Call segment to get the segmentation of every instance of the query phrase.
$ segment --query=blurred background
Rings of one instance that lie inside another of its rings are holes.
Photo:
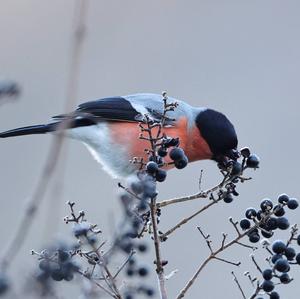
[[[221,203],[187,224],[162,245],[163,257],[169,261],[165,271],[180,270],[167,284],[171,299],[175,296],[208,253],[207,248],[196,229],[198,224],[219,243],[223,231],[235,235],[228,221],[229,215],[241,220],[247,207],[257,206],[263,197],[276,198],[279,193],[285,192],[299,198],[299,135],[300,65],[299,16],[300,2],[291,0],[239,1],[166,0],[162,1],[119,0],[101,1],[90,0],[88,6],[85,38],[80,63],[77,103],[102,97],[142,92],[161,93],[164,89],[171,96],[184,100],[195,106],[207,106],[224,112],[234,123],[239,136],[239,146],[248,146],[261,157],[261,168],[254,173],[249,173],[254,179],[239,187],[240,196],[231,204]],[[47,122],[51,116],[64,112],[69,72],[75,1],[2,0],[0,4],[0,79],[11,79],[17,81],[23,89],[18,100],[0,106],[0,131],[22,126]],[[108,237],[121,214],[117,194],[117,183],[101,170],[81,143],[70,141],[50,186],[28,237],[9,274],[14,278],[17,293],[21,293],[28,272],[37,262],[30,254],[31,249],[40,249],[54,239],[69,234],[70,228],[61,220],[67,213],[66,200],[75,200],[79,209],[85,210],[92,222],[98,223]],[[0,151],[1,249],[5,247],[15,231],[27,201],[33,192],[46,159],[52,137],[48,135],[1,139]],[[192,164],[183,171],[171,170],[166,183],[159,185],[160,200],[197,192],[200,170],[204,168],[203,189],[215,184],[221,179],[215,163],[209,161]],[[214,261],[204,271],[186,296],[191,299],[204,298],[216,299],[230,293],[230,298],[242,298],[231,277],[232,266]],[[160,229],[165,230],[200,207],[201,200],[164,209]],[[246,293],[251,294],[252,287],[243,274],[247,270],[256,273],[250,261],[248,248],[231,248],[224,256],[242,261],[242,265],[235,270]],[[299,279],[294,284],[282,288],[281,294],[286,298],[294,298],[300,292]],[[62,287],[61,298],[79,298],[74,283]],[[300,222],[299,211],[290,216],[290,222]],[[152,262],[152,252],[140,258]],[[294,277],[300,279],[295,268]],[[6,298],[16,298],[11,293]]]

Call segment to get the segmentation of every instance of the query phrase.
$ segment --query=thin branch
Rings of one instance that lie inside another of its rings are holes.
[[[152,226],[153,230],[153,237],[155,249],[156,261],[156,271],[158,276],[160,291],[161,299],[167,299],[167,295],[165,285],[164,269],[163,269],[160,250],[160,239],[158,233],[157,223],[156,214],[156,202],[154,197],[153,199],[151,199],[150,209]]]
[[[225,263],[226,263],[236,266],[240,266],[241,264],[241,262],[240,261],[236,262],[229,261],[229,260],[217,257],[214,257],[214,259],[221,261]]]
[[[193,284],[199,275],[205,267],[212,259],[215,259],[224,260],[217,257],[217,256],[228,248],[235,244],[238,244],[239,241],[246,236],[257,227],[260,223],[256,224],[255,224],[245,232],[241,233],[235,238],[225,244],[221,245],[218,249],[209,255],[199,267],[192,277],[187,283],[184,288],[180,291],[178,297],[177,295],[176,299],[180,299],[184,297],[186,293]],[[237,265],[238,263],[234,264]],[[264,220],[263,218],[262,221]]]
[[[131,258],[136,252],[135,251],[131,251],[131,252],[127,258],[123,263],[118,270],[114,275],[113,278],[116,279],[119,274],[124,268],[127,264]]]
[[[219,199],[212,201],[208,204],[203,207],[190,216],[183,219],[173,227],[166,232],[160,236],[161,240],[164,240],[171,234],[183,225],[185,224],[201,213],[208,209],[210,207],[215,204],[223,198],[219,198]]]
[[[243,299],[246,299],[246,296],[237,278],[234,272],[232,270],[231,274],[232,274],[234,278],[234,282],[237,284],[238,288],[240,291],[242,295]]]

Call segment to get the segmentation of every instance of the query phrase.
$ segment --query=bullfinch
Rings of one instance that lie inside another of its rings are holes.
[[[140,129],[139,124],[145,119],[145,115],[155,121],[159,121],[163,114],[164,105],[161,94],[139,93],[120,97],[112,97],[81,103],[73,113],[55,116],[50,123],[46,124],[23,127],[0,133],[0,138],[12,137],[16,136],[54,132],[62,127],[61,122],[69,119],[68,126],[65,130],[66,136],[79,140],[85,144],[97,161],[101,163],[104,169],[116,178],[124,178],[134,173],[137,166],[129,162],[134,157],[146,158],[145,148],[149,148],[148,140],[140,140]],[[178,106],[174,110],[168,112],[163,131],[168,137],[180,139],[180,145],[190,162],[200,160],[209,159],[220,162],[230,159],[236,159],[236,151],[238,140],[234,127],[225,115],[212,109],[201,107],[194,107],[183,101],[168,97],[169,102],[177,102]]]

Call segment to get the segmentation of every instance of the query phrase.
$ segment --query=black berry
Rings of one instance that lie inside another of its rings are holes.
[[[177,161],[183,159],[185,156],[184,151],[180,148],[176,147],[172,149],[169,154],[170,158],[174,161]]]
[[[277,271],[282,272],[288,272],[290,270],[290,266],[287,260],[286,260],[282,258],[283,259],[278,259],[275,264],[274,266]]]
[[[288,202],[289,200],[289,196],[286,194],[281,194],[280,196],[279,194],[278,201],[279,203],[283,204]]]
[[[288,219],[284,217],[278,217],[277,220],[278,228],[282,230],[284,230],[288,229],[290,225]]]
[[[151,161],[147,163],[146,168],[146,169],[148,173],[153,175],[154,174],[157,172],[158,168],[158,166],[156,162]]]
[[[261,209],[263,212],[271,210],[273,208],[273,204],[271,200],[267,199],[264,199],[261,203],[260,205]]]
[[[258,168],[260,160],[258,156],[254,154],[251,154],[248,158],[246,163],[247,167],[252,168]]]
[[[269,280],[265,280],[262,284],[261,286],[264,291],[267,292],[271,292],[274,288],[274,284],[273,282]]]
[[[157,173],[156,171],[156,175],[155,177],[158,182],[162,182],[165,181],[167,174],[167,172],[166,171],[162,169],[158,169]]]
[[[265,280],[271,280],[273,276],[273,272],[272,269],[267,269],[263,271],[262,275]]]
[[[257,213],[255,209],[253,208],[248,208],[245,213],[246,218],[251,219],[255,217],[256,217]]]
[[[299,205],[298,200],[294,198],[291,198],[288,202],[287,204],[288,208],[292,210],[296,209]]]
[[[280,240],[276,240],[278,241],[274,241],[272,245],[272,249],[274,253],[279,254],[284,253],[286,249],[286,244]]]
[[[175,163],[174,164],[177,169],[181,169],[185,168],[188,164],[188,159],[185,155],[183,158],[179,160],[175,160]]]
[[[291,280],[289,275],[287,273],[283,273],[282,275],[281,273],[280,280],[283,284],[288,284],[290,281]]]
[[[250,228],[251,224],[249,220],[247,219],[242,219],[240,222],[240,227],[244,230],[246,230]]]

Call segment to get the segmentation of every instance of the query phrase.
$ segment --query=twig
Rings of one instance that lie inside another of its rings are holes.
[[[233,180],[233,178],[228,178],[224,181],[223,179],[222,182],[211,188],[205,191],[201,191],[195,194],[187,196],[176,198],[171,199],[162,201],[157,203],[157,206],[160,208],[173,204],[179,203],[192,200],[199,199],[208,198],[210,194],[224,187],[225,185]]]
[[[255,259],[253,254],[252,256],[251,254],[251,258],[255,266],[260,273],[262,273],[262,271]]]
[[[165,284],[164,270],[162,265],[160,249],[160,239],[158,233],[157,223],[156,214],[156,202],[154,197],[153,199],[151,199],[150,209],[152,226],[153,230],[153,237],[155,249],[156,261],[156,271],[158,276],[160,292],[161,299],[167,299],[167,295],[166,291]]]
[[[127,258],[123,263],[118,270],[114,275],[113,278],[116,279],[116,278],[119,274],[124,268],[127,264],[131,258],[136,252],[135,251],[131,251],[131,252]]]
[[[234,272],[232,270],[231,274],[232,274],[234,278],[234,282],[237,284],[238,288],[240,291],[242,295],[243,299],[246,299],[246,296],[237,278]]]
[[[221,245],[218,249],[210,254],[199,267],[192,277],[187,283],[183,289],[180,292],[176,299],[180,299],[184,297],[186,293],[193,284],[199,275],[205,267],[211,260],[216,259],[223,260],[217,257],[217,255],[221,253],[227,249],[228,248],[235,244],[238,244],[239,240],[246,236],[257,227],[260,223],[259,224],[255,224],[245,232],[239,234],[237,237],[230,241],[225,244]],[[232,264],[237,265],[240,263],[235,263],[235,264],[230,262]]]
[[[223,198],[219,198],[219,199],[212,201],[208,204],[203,207],[190,216],[183,219],[177,224],[166,232],[160,236],[161,240],[164,240],[171,234],[183,225],[185,224],[198,215],[206,210],[210,207],[215,204]]]

